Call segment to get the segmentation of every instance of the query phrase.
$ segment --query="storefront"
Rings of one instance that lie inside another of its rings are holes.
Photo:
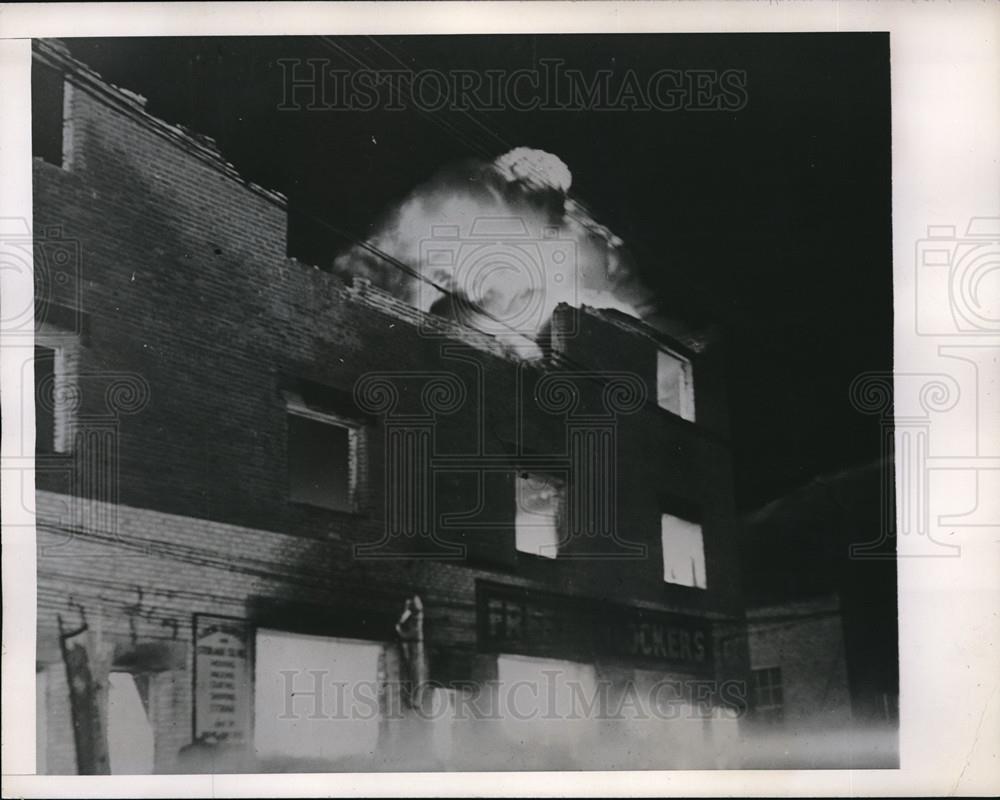
[[[412,654],[397,637],[391,622],[380,619],[367,633],[385,632],[385,640],[362,638],[343,625],[298,627],[302,617],[237,618],[198,613],[192,616],[190,645],[178,640],[168,647],[126,642],[115,650],[105,684],[107,762],[112,775],[159,772],[360,771],[387,769],[608,769],[641,765],[665,769],[721,766],[716,758],[737,735],[737,721],[725,705],[732,698],[717,678],[717,625],[704,618],[578,598],[481,579],[475,585],[473,625],[447,641],[432,625],[427,653],[457,655],[452,662],[467,665],[448,676],[429,655],[423,665],[429,682],[414,693]],[[43,692],[42,736],[61,712],[51,705],[65,690],[62,666],[42,673],[60,678],[59,685]],[[426,612],[440,620],[443,611],[431,606]]]
[[[242,771],[353,771],[444,763],[449,755],[454,693],[441,688],[426,688],[416,709],[399,641],[379,641],[258,626],[249,621],[200,615],[195,622],[196,637],[193,709],[194,742],[186,762],[194,768],[230,769]]]
[[[704,618],[582,599],[480,580],[477,585],[478,633],[479,650],[494,654],[496,669],[491,701],[501,722],[493,728],[500,731],[511,761],[505,768],[530,768],[534,764],[597,769],[633,766],[638,763],[661,768],[719,767],[727,748],[739,736],[736,708],[741,698],[740,682],[720,680],[716,672],[713,624]]]

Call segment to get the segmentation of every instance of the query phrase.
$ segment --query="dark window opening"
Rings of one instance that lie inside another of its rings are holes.
[[[32,68],[31,82],[32,104],[32,155],[58,167],[63,167],[64,78],[61,72],[49,67],[35,63]]]
[[[352,441],[353,431],[347,426],[290,413],[288,417],[288,474],[291,499],[296,502],[341,511],[353,511],[353,464]]]
[[[34,349],[34,365],[36,424],[36,453],[53,453],[55,449],[55,349],[36,345]]]

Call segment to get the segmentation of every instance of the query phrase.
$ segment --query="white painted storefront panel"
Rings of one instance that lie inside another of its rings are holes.
[[[504,732],[516,745],[563,750],[569,755],[578,755],[598,732],[594,713],[586,713],[586,706],[597,693],[597,680],[594,666],[570,661],[509,655],[500,655],[498,661],[499,698]]]
[[[119,775],[152,774],[154,767],[154,732],[134,678],[131,674],[122,672],[110,672],[109,679],[107,733],[108,737],[108,751],[111,774]]]
[[[255,751],[259,758],[336,759],[371,755],[377,750],[379,729],[378,686],[378,663],[382,644],[265,630],[258,630],[256,640],[255,677]]]

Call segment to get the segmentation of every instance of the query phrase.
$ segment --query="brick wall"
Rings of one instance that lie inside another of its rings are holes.
[[[836,596],[807,601],[755,608],[748,612],[748,633],[751,668],[781,667],[785,724],[791,728],[831,731],[846,727],[851,721],[851,701],[848,685],[841,614]]]

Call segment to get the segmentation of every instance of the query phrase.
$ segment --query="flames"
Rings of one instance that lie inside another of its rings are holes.
[[[556,156],[537,149],[517,148],[490,162],[467,162],[449,167],[415,190],[389,214],[364,246],[356,245],[335,260],[334,270],[345,276],[361,276],[422,310],[447,316],[494,335],[530,355],[535,340],[559,303],[617,309],[638,318],[649,293],[642,285],[624,241],[594,219],[585,208],[568,194],[573,181],[569,168]]]

